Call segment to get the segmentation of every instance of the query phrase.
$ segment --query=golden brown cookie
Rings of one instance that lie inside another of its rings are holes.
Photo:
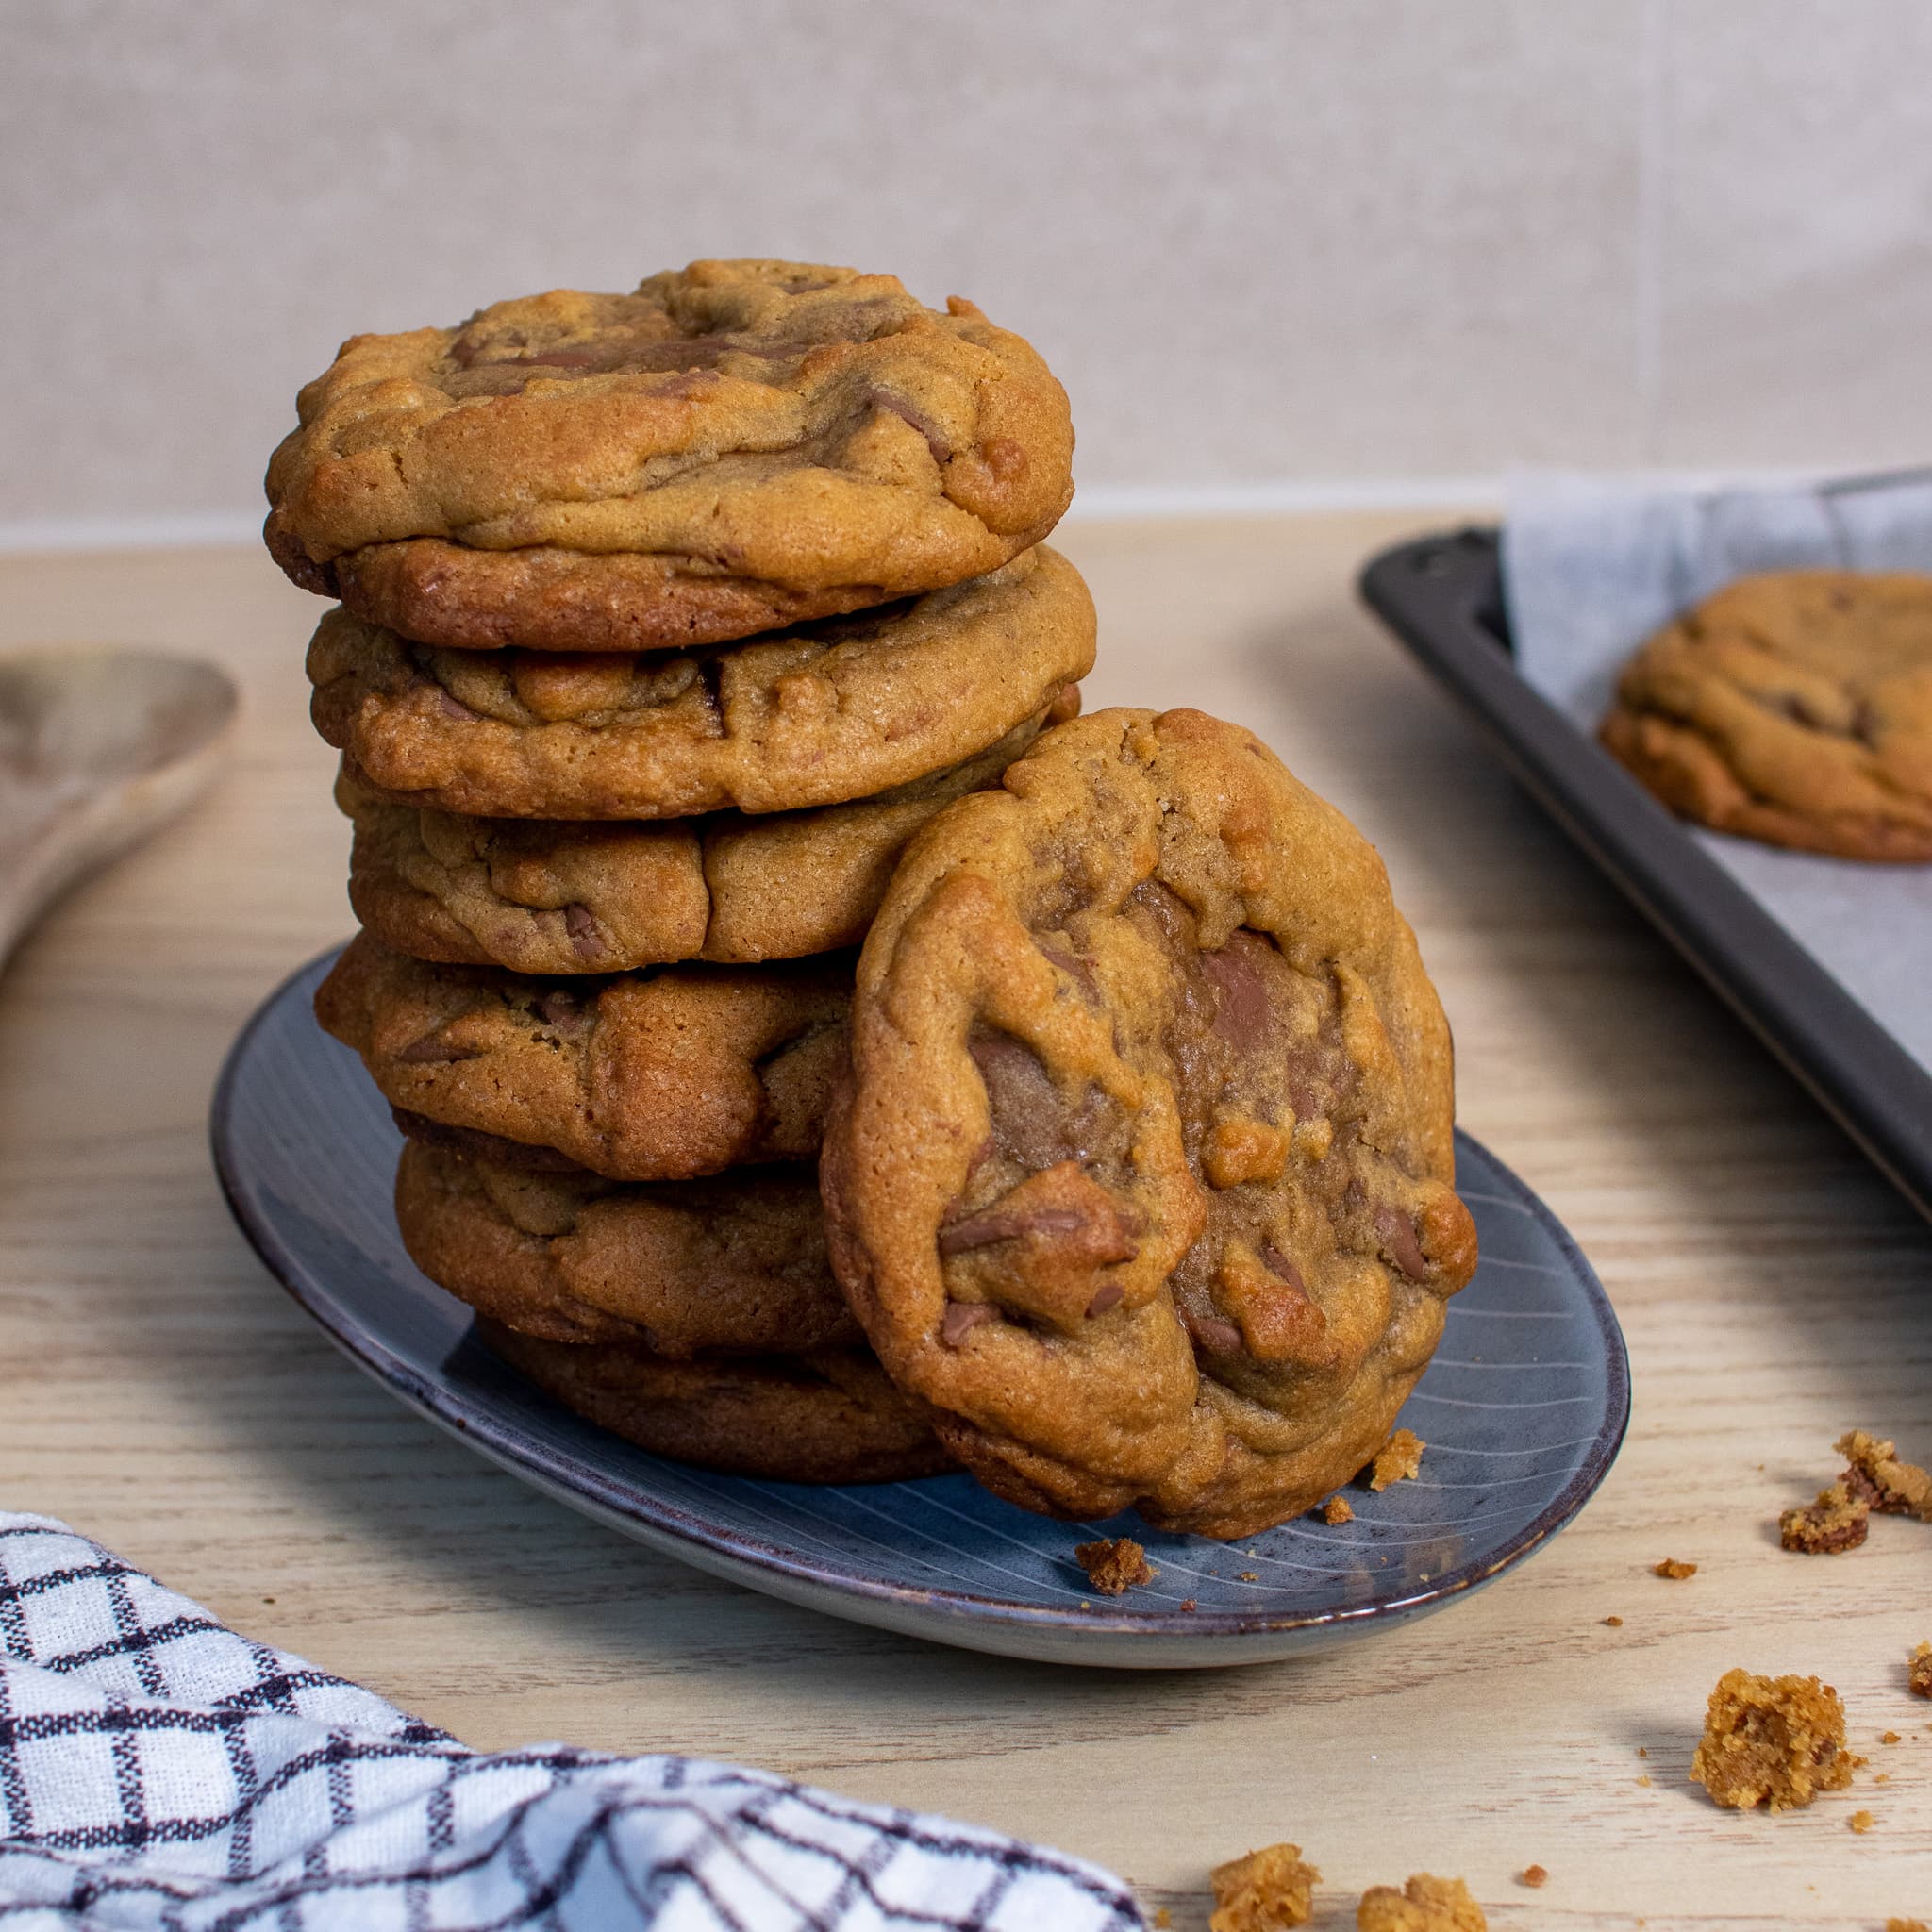
[[[562,291],[492,305],[458,327],[353,337],[298,400],[299,422],[268,467],[268,546],[291,576],[379,625],[440,645],[631,652],[727,640],[945,586],[996,568],[1049,532],[1070,501],[1073,436],[1064,391],[1031,347],[957,297],[942,314],[917,302],[893,276],[788,262],[725,259],[651,276],[630,296]]]
[[[1682,616],[1645,644],[1623,674],[1617,704],[1601,727],[1603,741],[1665,805],[1699,824],[1779,845],[1861,860],[1932,861],[1932,576],[1806,570],[1754,576],[1734,583]]]
[[[900,605],[707,651],[601,657],[456,651],[419,646],[336,609],[324,617],[308,651],[312,718],[324,739],[348,753],[371,786],[401,801],[481,816],[605,819],[675,817],[730,808],[759,813],[841,803],[907,785],[982,753],[1046,707],[1092,665],[1095,618],[1088,591],[1071,563],[1041,546],[989,575]]]
[[[679,1362],[634,1346],[575,1345],[524,1335],[484,1320],[476,1327],[485,1343],[573,1411],[655,1454],[717,1470],[774,1480],[834,1483],[904,1480],[941,1473],[951,1465],[918,1403],[893,1387],[869,1354],[833,1349],[799,1355],[701,1357]]]
[[[677,1183],[617,1183],[582,1172],[548,1175],[410,1141],[399,1162],[394,1201],[406,1248],[425,1274],[482,1314],[521,1332],[567,1342],[625,1342],[677,1358],[703,1352],[765,1354],[864,1347],[825,1259],[822,1208],[810,1170],[773,1168]]]
[[[853,1016],[853,1081],[834,1108],[822,1164],[835,1268],[889,1374],[936,1407],[941,1439],[988,1486],[1024,1507],[1099,1518],[1132,1504],[1158,1525],[1221,1537],[1246,1535],[1313,1507],[1378,1450],[1441,1334],[1443,1302],[1474,1272],[1474,1225],[1453,1190],[1451,1045],[1442,1013],[1373,847],[1246,732],[1194,712],[1110,711],[1050,731],[991,790],[951,803],[908,847],[861,956]]]
[[[841,1060],[852,969],[849,956],[752,969],[688,966],[587,980],[528,978],[493,969],[432,965],[393,953],[362,935],[347,947],[315,995],[321,1024],[358,1053],[391,1105],[445,1126],[558,1153],[612,1179],[678,1179],[751,1162],[809,1158],[819,1146],[832,1080]]]
[[[734,963],[793,958],[857,945],[863,938],[899,854],[913,833],[949,799],[992,782],[1044,725],[1078,713],[1078,687],[1069,687],[1059,700],[978,758],[880,797],[810,811],[757,817],[737,813],[641,823],[477,819],[383,802],[347,767],[337,783],[337,802],[355,824],[349,892],[358,919],[381,942],[415,958],[450,963],[495,963],[526,974],[605,973],[691,958]]]

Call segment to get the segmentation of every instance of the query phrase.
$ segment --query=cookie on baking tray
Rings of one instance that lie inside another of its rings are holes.
[[[493,969],[434,965],[393,953],[362,934],[347,947],[317,991],[314,1008],[324,1027],[357,1052],[391,1106],[468,1136],[490,1136],[499,1156],[516,1159],[519,1147],[548,1151],[613,1179],[687,1178],[750,1162],[809,1158],[819,1147],[832,1081],[842,1058],[853,966],[849,955],[753,968],[682,966],[593,979],[536,979]]]
[[[335,609],[323,618],[308,651],[312,719],[325,741],[347,753],[370,786],[402,801],[482,816],[604,819],[675,817],[732,808],[758,813],[847,802],[906,785],[983,753],[1045,708],[1092,666],[1095,626],[1091,598],[1074,567],[1042,545],[987,575],[899,605],[706,650],[599,656],[433,649]]]
[[[1681,616],[1647,642],[1625,669],[1601,735],[1607,747],[1672,810],[1707,826],[1796,849],[1863,860],[1932,862],[1932,575],[1816,570],[1769,574],[1736,581]]]
[[[459,326],[353,337],[298,399],[299,422],[268,466],[268,547],[295,582],[339,598],[370,624],[446,647],[631,652],[727,640],[938,589],[995,569],[1048,534],[1070,500],[1073,435],[1065,393],[1032,347],[956,297],[942,313],[921,305],[893,276],[772,260],[708,260],[649,277],[630,295],[558,291],[493,304]]]
[[[518,1331],[562,1342],[633,1344],[668,1357],[706,1352],[762,1354],[865,1346],[829,1270],[815,1179],[809,1168],[764,1168],[676,1184],[616,1183],[585,1172],[543,1173],[413,1140],[406,1142],[397,1174],[395,1204],[405,1245],[424,1273],[480,1313]]]
[[[941,1473],[952,1465],[919,1402],[891,1385],[871,1355],[857,1349],[768,1356],[705,1356],[678,1361],[632,1345],[585,1347],[531,1337],[483,1320],[477,1333],[491,1349],[575,1412],[648,1451],[711,1469],[769,1479],[827,1484],[904,1480]]]
[[[935,1409],[940,1439],[986,1486],[1022,1506],[1085,1519],[1133,1506],[1157,1525],[1224,1538],[1249,1534],[1313,1507],[1374,1456],[1441,1336],[1444,1303],[1475,1267],[1474,1224],[1453,1189],[1451,1043],[1440,1006],[1373,847],[1246,731],[1192,711],[1108,710],[1048,732],[991,790],[957,800],[914,838],[861,954],[852,1021],[852,1076],[835,1104],[822,1163],[834,1268],[889,1374]]]
[[[854,947],[861,941],[898,856],[913,833],[951,798],[991,783],[1046,724],[1077,715],[1079,688],[1070,685],[1053,704],[978,757],[878,797],[808,811],[754,816],[738,813],[638,823],[479,819],[383,802],[347,767],[338,780],[337,802],[355,824],[349,893],[363,928],[396,951],[444,963],[492,963],[535,975],[606,973],[691,958],[739,964]]]

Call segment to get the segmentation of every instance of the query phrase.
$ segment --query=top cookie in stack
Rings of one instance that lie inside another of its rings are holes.
[[[830,1277],[812,1173],[852,990],[853,959],[903,846],[950,799],[992,783],[1047,724],[1072,715],[1093,654],[1094,613],[1077,572],[1041,542],[1070,500],[1072,432],[1064,391],[1031,348],[960,300],[928,310],[892,277],[774,261],[710,261],[649,278],[629,296],[558,292],[496,304],[458,327],[353,338],[299,399],[300,423],[270,462],[268,546],[298,584],[339,598],[309,646],[315,724],[343,755],[337,797],[356,824],[350,896],[364,928],[317,995],[323,1024],[358,1052],[409,1138],[396,1196],[404,1236],[425,1271],[488,1315],[530,1374],[646,1445],[776,1475],[904,1474],[942,1460],[920,1408],[880,1376]]]

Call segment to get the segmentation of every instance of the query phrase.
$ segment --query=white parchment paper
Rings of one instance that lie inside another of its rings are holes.
[[[1592,738],[1612,699],[1617,675],[1634,649],[1678,612],[1739,576],[1768,570],[1822,567],[1932,572],[1932,471],[1775,490],[1665,490],[1594,476],[1529,472],[1511,477],[1503,541],[1505,591],[1518,665],[1526,680]],[[1794,853],[1699,828],[1690,834],[1767,908],[1928,1072],[1932,1072],[1932,866],[1869,864]]]

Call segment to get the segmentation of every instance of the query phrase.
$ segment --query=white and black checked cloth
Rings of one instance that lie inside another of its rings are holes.
[[[1125,1886],[1096,1868],[983,1829],[848,1801],[755,1771],[670,1755],[627,1758],[548,1744],[481,1756],[357,1686],[230,1631],[197,1606],[49,1518],[0,1512],[0,1932],[75,1926],[175,1932],[1138,1932],[1144,1924]]]

